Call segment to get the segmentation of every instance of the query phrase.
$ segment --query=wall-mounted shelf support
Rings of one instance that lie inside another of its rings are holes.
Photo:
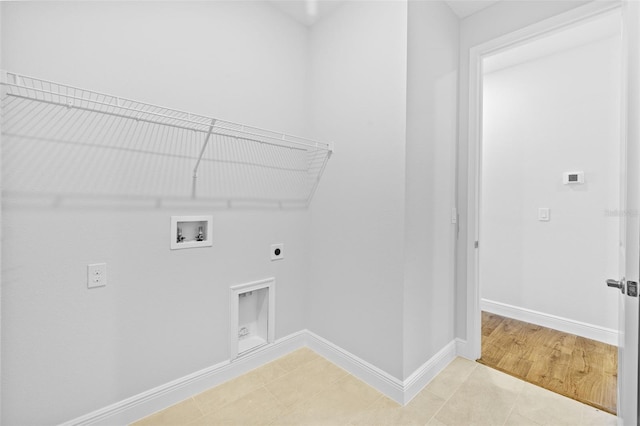
[[[196,198],[196,194],[197,176],[198,169],[201,162],[206,149],[212,134],[213,129],[216,120],[213,118],[201,150],[197,161],[193,171],[192,197],[194,199]]]

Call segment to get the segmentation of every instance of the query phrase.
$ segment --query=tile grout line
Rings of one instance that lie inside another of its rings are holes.
[[[200,414],[199,416],[189,422],[190,423],[196,420],[201,418],[205,415],[203,411],[200,406],[195,400],[192,396],[177,402],[168,407],[161,409],[133,422],[127,425],[134,425],[146,420],[152,417],[171,410],[178,406],[187,402],[191,400],[195,406],[195,407]]]
[[[196,396],[200,395],[211,390],[232,382],[246,376],[246,375],[268,366],[278,361],[281,357],[266,364],[253,369],[240,376],[236,377],[225,382],[205,390],[187,399],[193,399],[201,415],[198,419],[205,417],[215,411],[223,408],[245,397],[249,394],[261,388],[264,388],[271,394],[284,406],[281,400],[269,390],[266,386],[269,383],[284,377],[297,369],[307,365],[313,361],[306,362],[301,365],[290,370],[288,370],[282,367],[285,373],[270,380],[264,381],[259,385],[251,388],[238,397],[223,404],[210,411],[205,411],[204,406],[196,400]],[[172,407],[165,408],[165,410],[169,409]],[[164,411],[163,409],[157,412]]]
[[[333,385],[347,377],[351,376],[358,380],[355,376],[353,376],[338,366],[335,366],[338,368],[346,373],[346,374],[339,378],[329,383],[324,387],[311,395],[307,398],[301,400],[294,403],[290,406],[286,406],[274,393],[274,397],[283,405],[286,410],[286,415],[290,414],[294,412],[301,406],[306,402],[311,400],[321,393],[328,389],[332,385]],[[274,425],[276,421],[283,416],[276,416],[269,425]],[[269,392],[273,394],[270,390]]]
[[[516,405],[521,396],[523,391],[524,391],[524,386],[522,386],[515,399],[502,425],[506,425],[507,422],[513,413]],[[525,416],[528,419],[534,422],[534,423],[538,423],[530,419]]]
[[[264,383],[261,387],[279,403],[285,412],[287,407],[282,404],[282,403],[275,394],[267,388],[266,383]],[[273,419],[270,419],[269,425],[273,424],[276,420],[282,417],[282,412],[281,414],[274,416]]]
[[[275,416],[268,424],[271,425],[275,424],[276,421],[281,418],[285,415],[290,413],[293,410],[289,410],[294,406],[290,407],[286,406],[283,401],[279,400],[281,399],[271,391],[266,385],[263,386],[269,394],[271,394],[282,407],[283,408],[283,412],[279,415]]]
[[[226,402],[220,406],[216,406],[215,408],[209,411],[205,412],[205,410],[198,405],[198,407],[203,414],[203,417],[208,415],[217,410],[221,410],[231,404],[232,404],[245,397],[249,394],[257,390],[264,385],[259,385],[255,387],[252,387],[241,395],[234,399]],[[233,379],[220,385],[215,386],[200,393],[199,395],[212,389],[216,389],[218,387],[237,379]],[[239,376],[242,377],[244,376]],[[191,397],[194,398],[196,397]],[[196,403],[197,405],[197,400]]]
[[[262,383],[261,387],[263,387],[271,394],[281,403],[284,404],[268,387],[268,385],[278,380],[281,380],[301,369],[316,361],[316,359],[314,359],[303,363],[289,370],[281,366],[285,373],[266,381]],[[255,371],[268,366],[277,362],[288,355],[286,355],[251,371]]]
[[[284,407],[285,411],[289,412],[290,410],[296,403],[289,406],[277,396],[274,392],[269,389],[268,385],[278,380],[282,380],[286,378],[295,372],[303,367],[304,368],[316,360],[312,360],[304,363],[289,370],[283,367],[285,369],[285,373],[273,379],[272,379],[267,382],[263,383],[263,387]],[[277,363],[277,360],[272,361]]]
[[[200,404],[196,401],[194,397],[193,396],[188,399],[191,399],[200,413],[200,416],[195,419],[192,420],[188,423],[193,423],[197,420],[199,420],[205,417],[205,413],[204,412],[200,406]]]
[[[468,375],[466,379],[457,386],[456,387],[448,398],[445,399],[443,403],[440,407],[432,416],[427,422],[428,423],[433,419],[437,418],[436,417],[439,413],[451,399],[457,392],[461,386],[469,380],[469,378],[473,372],[477,369],[478,364],[476,362],[475,364],[469,375]],[[425,385],[425,388],[420,392],[425,391],[429,392],[435,396],[439,396],[434,393],[428,390]]]
[[[372,403],[366,406],[365,411],[368,411],[376,406],[376,404],[384,398],[386,398],[386,395],[382,394],[380,394]],[[358,414],[353,414],[346,425],[347,426],[353,426],[353,421],[357,418]],[[364,385],[369,386],[369,385],[361,380],[354,376],[353,377],[357,380],[358,380],[364,384]],[[376,390],[379,394],[380,392]]]
[[[286,410],[288,408],[266,385],[280,379],[298,370],[317,360],[315,360],[305,362],[300,365],[289,370],[283,367],[284,373],[272,379],[262,382],[259,386],[253,387],[249,390],[236,398],[214,409],[209,412],[205,412],[202,406],[198,402],[194,395],[188,399],[193,399],[197,407],[201,414],[201,416],[191,421],[190,424],[212,413],[217,410],[220,410],[240,400],[249,394],[262,388],[275,398],[282,406]],[[275,363],[283,356],[266,364],[249,371],[243,375],[232,379],[199,393],[199,395],[208,391],[224,385],[261,369]],[[274,421],[280,416],[277,416],[272,420]],[[321,357],[316,354],[319,358]]]
[[[264,385],[267,390],[281,403],[286,410],[288,414],[295,411],[296,408],[303,403],[310,400],[318,395],[329,387],[345,377],[351,375],[343,369],[328,361],[329,362],[336,367],[345,372],[345,375],[329,383],[324,387],[311,395],[309,397],[296,402],[288,406],[276,395],[267,388],[266,384]],[[285,377],[290,374],[303,367],[306,367],[317,360],[312,360],[301,365],[289,371],[273,381]],[[319,359],[327,360],[325,358],[313,351],[317,355]]]
[[[449,400],[452,397],[449,397],[449,398],[445,400],[435,413],[429,418],[425,424],[425,426],[432,420],[436,418],[437,415],[443,408]],[[433,395],[436,395],[431,392],[427,390],[424,391],[429,392]]]

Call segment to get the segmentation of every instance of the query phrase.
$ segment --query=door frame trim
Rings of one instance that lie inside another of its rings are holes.
[[[481,162],[482,132],[482,58],[558,32],[602,15],[622,8],[623,2],[615,0],[601,2],[595,1],[547,19],[472,47],[469,52],[469,76],[468,161],[467,204],[468,208],[466,249],[467,253],[467,316],[466,321],[467,341],[471,357],[478,359],[481,355],[481,317],[479,283],[479,249],[474,246],[480,239],[479,229],[481,192],[481,178],[482,166]]]

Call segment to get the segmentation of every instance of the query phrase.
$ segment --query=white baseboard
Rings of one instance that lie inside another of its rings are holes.
[[[480,299],[481,310],[499,315],[534,324],[573,334],[612,345],[618,346],[618,331],[611,329],[566,318],[498,302],[485,299]]]
[[[175,404],[214,386],[221,384],[304,346],[308,347],[397,402],[404,405],[412,399],[439,373],[453,360],[465,342],[459,339],[453,340],[443,348],[403,381],[395,377],[308,330],[303,330],[277,340],[276,342],[232,361],[225,361],[162,385],[64,423],[61,426],[98,425],[126,425]]]
[[[310,348],[330,361],[339,366],[385,395],[402,405],[407,404],[438,374],[456,357],[456,343],[454,339],[403,381],[378,368],[312,332],[307,331],[307,343]]]
[[[471,350],[467,341],[456,337],[455,341],[456,349],[455,351],[457,356],[458,356],[474,361],[476,360],[476,357],[472,354]]]
[[[307,346],[330,361],[344,369],[359,379],[363,381],[400,404],[404,404],[404,383],[400,380],[384,371],[378,368],[310,331],[307,331]]]
[[[305,331],[300,331],[278,340],[272,344],[231,361],[224,361],[126,399],[88,414],[63,423],[62,426],[93,425],[126,425],[184,400],[205,390],[223,383],[300,348],[305,346]]]
[[[453,340],[443,348],[420,367],[413,373],[405,379],[403,384],[404,396],[403,404],[407,404],[436,376],[456,357],[456,340]]]

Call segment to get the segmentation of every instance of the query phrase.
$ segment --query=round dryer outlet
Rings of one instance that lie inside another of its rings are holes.
[[[275,244],[271,245],[271,260],[280,260],[284,258],[284,244],[282,243],[278,243],[280,244]]]

